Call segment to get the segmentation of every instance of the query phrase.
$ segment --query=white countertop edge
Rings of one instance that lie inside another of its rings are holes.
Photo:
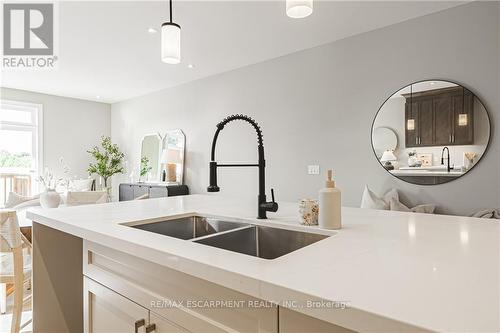
[[[40,224],[91,242],[95,243],[135,256],[140,252],[140,258],[202,279],[272,303],[278,300],[308,300],[319,301],[323,300],[333,302],[338,300],[330,300],[314,295],[290,289],[286,287],[267,282],[209,265],[205,263],[182,257],[177,254],[171,254],[183,260],[181,266],[178,261],[165,260],[166,253],[153,248],[104,234],[69,225],[65,223],[45,217],[34,212],[28,211],[27,217]],[[351,307],[346,309],[331,310],[327,309],[293,308],[287,308],[315,318],[359,332],[381,332],[373,329],[383,324],[384,332],[415,332],[415,330],[429,330],[418,326],[400,322],[394,319]],[[283,224],[287,229],[304,231],[304,228],[315,228],[318,233],[331,233],[331,231],[323,230],[313,227],[296,226],[273,222],[273,224]],[[269,222],[259,221],[250,221],[246,219],[239,219],[251,223],[269,225]],[[178,215],[211,215],[192,212]],[[255,258],[261,261],[266,259]],[[221,276],[225,277],[221,282]]]

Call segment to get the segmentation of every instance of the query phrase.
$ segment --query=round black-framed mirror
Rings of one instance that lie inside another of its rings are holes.
[[[483,103],[470,89],[452,81],[435,79],[419,81],[408,85],[400,89],[386,99],[379,109],[372,124],[371,135],[373,152],[382,167],[396,178],[416,185],[434,185],[446,183],[464,176],[476,166],[487,151],[491,135],[491,121],[487,110]]]

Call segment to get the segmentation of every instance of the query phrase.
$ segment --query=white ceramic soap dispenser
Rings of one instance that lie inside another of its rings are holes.
[[[319,190],[319,227],[326,229],[341,229],[341,191],[335,187],[335,183],[332,179],[333,171],[328,169],[327,173],[326,188]]]

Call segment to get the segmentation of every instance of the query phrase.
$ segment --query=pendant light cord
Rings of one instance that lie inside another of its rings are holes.
[[[170,23],[172,23],[172,0],[169,0],[169,4],[170,18]]]

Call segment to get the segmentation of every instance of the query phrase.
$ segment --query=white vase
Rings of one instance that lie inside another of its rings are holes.
[[[40,196],[40,203],[43,208],[56,208],[59,206],[61,199],[60,195],[55,190],[51,189],[44,191]]]

